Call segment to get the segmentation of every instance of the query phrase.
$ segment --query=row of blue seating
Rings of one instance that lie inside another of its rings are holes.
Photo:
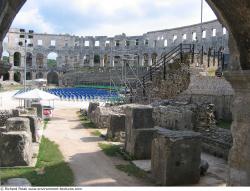
[[[71,100],[101,100],[105,101],[119,99],[119,97],[117,93],[108,90],[92,88],[58,88],[56,89],[49,89],[48,92],[58,96],[62,99]]]

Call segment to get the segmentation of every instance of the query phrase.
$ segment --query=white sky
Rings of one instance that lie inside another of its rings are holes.
[[[66,33],[84,36],[112,36],[124,33],[127,35],[141,35],[146,32],[154,30],[158,30],[183,26],[186,25],[195,24],[200,22],[200,6],[201,0],[27,0],[27,2],[18,14],[13,23],[12,27],[32,29],[36,32],[47,33],[53,33],[62,34]],[[216,17],[204,0],[204,13],[203,20],[206,21],[216,19]]]

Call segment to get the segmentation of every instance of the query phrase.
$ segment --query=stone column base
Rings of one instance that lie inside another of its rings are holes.
[[[228,185],[233,186],[250,186],[250,70],[244,70],[246,71],[229,72],[225,74],[226,79],[230,82],[232,86],[235,91],[235,98],[234,103],[232,108],[233,118],[233,123],[231,127],[232,134],[233,138],[233,145],[230,151],[229,158],[229,168]]]

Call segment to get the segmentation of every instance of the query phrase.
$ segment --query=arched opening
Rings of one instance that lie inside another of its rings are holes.
[[[84,58],[84,65],[86,66],[90,66],[90,56],[89,55],[85,55]]]
[[[19,83],[20,81],[21,83],[21,73],[19,72],[15,72],[14,75],[14,81]]]
[[[32,76],[31,72],[27,72],[26,75],[26,80],[32,80]]]
[[[230,34],[232,42],[230,50],[232,50],[231,55],[231,62],[234,66],[230,69],[237,70],[250,70],[250,48],[249,44],[250,32],[250,27],[249,0],[244,0],[240,1],[236,0],[220,0],[222,1],[214,0],[206,0],[217,14],[217,15],[222,22],[227,25],[228,28],[232,34]],[[249,159],[249,152],[243,152],[244,150],[238,151],[239,162],[234,170],[235,176],[239,177],[240,180],[245,181],[245,185],[249,185],[249,163],[245,167],[241,165],[244,161]],[[17,11],[22,3],[22,4],[26,1],[19,1],[22,2],[17,4],[13,3],[12,9]],[[243,112],[238,111],[241,118],[241,121],[249,116],[249,114],[246,116],[247,112],[241,111]],[[239,129],[246,129],[250,126],[245,125],[241,122]],[[248,144],[249,141],[245,141],[241,140],[242,143]],[[240,171],[242,169],[246,169],[247,167],[248,172]],[[247,92],[243,93],[247,96],[241,96],[245,98],[248,97]],[[11,22],[12,17],[6,21]],[[249,149],[248,145],[243,148]],[[244,133],[236,133],[239,135],[244,134]],[[5,25],[4,28],[5,29],[9,25]],[[239,80],[239,75],[235,77]],[[245,133],[245,136],[250,135],[247,133]],[[241,169],[239,171],[238,169],[240,165]],[[245,80],[246,83],[250,80]]]
[[[54,52],[52,52],[48,54],[47,59],[47,66],[49,69],[54,68],[57,66],[57,60],[58,54]]]
[[[153,65],[156,64],[157,60],[157,53],[153,53],[151,57],[152,59],[152,63]]]
[[[36,55],[36,64],[38,68],[38,69],[42,69],[44,64],[43,59],[44,61],[44,57],[43,54],[39,53]]]
[[[8,81],[10,78],[10,74],[9,73],[5,73],[3,76],[3,81]]]
[[[26,58],[26,65],[29,69],[30,68],[32,67],[32,53],[28,52],[27,51]]]
[[[40,79],[43,78],[43,73],[42,72],[38,72],[36,75],[36,79]]]
[[[95,54],[94,57],[94,65],[96,66],[100,66],[100,55]]]
[[[4,64],[8,64],[9,63],[9,59],[10,55],[7,51],[4,51],[2,54],[2,60]]]
[[[59,83],[59,78],[57,73],[55,72],[49,72],[47,76],[47,83],[50,84],[58,85]]]
[[[121,58],[120,56],[114,56],[114,66],[117,67],[122,65]]]
[[[15,52],[14,55],[14,66],[21,66],[21,53],[19,52]]]

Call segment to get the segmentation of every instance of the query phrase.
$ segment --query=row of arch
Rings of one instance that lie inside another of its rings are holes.
[[[47,78],[48,85],[49,84],[54,84],[58,85],[59,83],[59,77],[58,73],[57,73],[53,71],[52,71],[48,73],[46,78]],[[22,76],[21,72],[17,71],[13,74],[13,80],[16,82],[20,83],[22,80]],[[10,79],[10,73],[5,73],[3,76],[3,81],[11,80]],[[45,77],[43,73],[41,72],[37,72],[35,78],[38,79],[43,78]],[[27,72],[26,75],[26,80],[32,80],[32,74],[31,72]]]
[[[47,64],[48,68],[51,68],[56,67],[56,62],[58,55],[57,53],[53,52],[52,52],[47,55]],[[20,68],[22,60],[22,56],[20,52],[15,52],[13,56],[13,65]],[[26,66],[31,68],[32,66],[33,61],[33,57],[32,53],[28,52],[26,54]],[[40,53],[39,52],[36,56],[36,62],[38,66],[43,66],[44,55]],[[2,61],[5,63],[10,63],[10,54],[6,51],[3,52]]]
[[[150,60],[153,65],[155,63],[158,55],[157,56],[157,53],[148,54],[150,53],[146,53],[141,56],[142,58],[139,55],[135,55],[136,59],[135,58],[135,63],[141,59],[144,59],[141,65],[146,66],[150,66]],[[94,54],[93,61],[94,66],[110,66],[110,62],[111,56],[107,54],[104,55],[103,60],[102,62],[101,57],[99,54]],[[54,52],[52,52],[47,55],[47,68],[51,69],[52,68],[56,68],[57,66],[58,59],[58,54]],[[36,55],[35,62],[38,69],[41,69],[45,67],[44,62],[45,58],[43,54],[41,53],[37,53]],[[21,67],[21,61],[22,57],[20,52],[15,52],[13,56],[14,60],[14,61],[13,65],[17,67]],[[26,66],[31,69],[33,62],[33,57],[32,53],[28,52],[27,51],[26,58]],[[121,62],[122,56],[116,54],[113,58],[113,67],[118,65],[118,67]],[[91,59],[90,55],[86,55],[82,58],[83,60],[83,64],[88,67],[91,63]],[[3,54],[2,60],[7,63],[11,62],[9,57],[10,57],[9,53],[5,51]],[[75,65],[80,61],[76,55],[72,62],[71,63]],[[65,55],[65,64],[70,64],[69,57]]]

